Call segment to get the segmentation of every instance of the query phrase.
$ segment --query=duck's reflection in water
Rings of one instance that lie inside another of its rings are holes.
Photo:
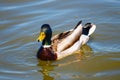
[[[92,56],[94,52],[93,52],[92,48],[88,45],[83,45],[80,50],[76,52],[76,53],[80,54],[76,57],[78,57],[78,59],[83,60],[81,59],[85,59]]]
[[[54,80],[54,77],[50,76],[51,71],[54,71],[54,67],[57,65],[52,65],[52,61],[43,61],[39,60],[39,63],[36,65],[39,66],[41,69],[38,71],[41,72],[43,75],[43,80]]]

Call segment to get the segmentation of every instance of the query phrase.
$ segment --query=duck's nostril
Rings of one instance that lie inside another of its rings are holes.
[[[39,39],[38,42],[40,42]]]

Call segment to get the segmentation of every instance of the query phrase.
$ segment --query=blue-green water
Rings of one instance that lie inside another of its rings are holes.
[[[118,0],[99,0],[101,1],[95,0],[88,1],[82,0],[28,0],[18,0],[20,1],[12,0],[2,0],[0,3],[0,58],[0,80],[119,80],[120,78],[120,37],[119,33],[120,29],[120,1]],[[83,20],[83,25],[87,22],[91,22],[97,25],[96,32],[92,35],[90,40],[87,45],[83,46],[80,51],[75,54],[58,61],[41,61],[36,58],[36,53],[39,47],[39,43],[37,43],[36,38],[38,37],[41,25],[45,23],[46,23],[50,24],[53,30],[53,34],[56,34],[72,28],[76,25],[79,20]]]

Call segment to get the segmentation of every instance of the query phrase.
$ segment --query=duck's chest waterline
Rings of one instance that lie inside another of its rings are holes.
[[[53,51],[51,47],[45,47],[47,48],[43,48],[38,51],[37,56],[39,59],[44,60],[56,60],[57,58],[57,56]]]

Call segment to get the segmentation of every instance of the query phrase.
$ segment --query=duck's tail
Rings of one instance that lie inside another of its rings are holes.
[[[81,46],[87,43],[89,39],[89,36],[95,31],[96,27],[97,26],[91,23],[86,23],[83,27],[82,31],[82,35],[81,35],[79,40],[81,45]]]

